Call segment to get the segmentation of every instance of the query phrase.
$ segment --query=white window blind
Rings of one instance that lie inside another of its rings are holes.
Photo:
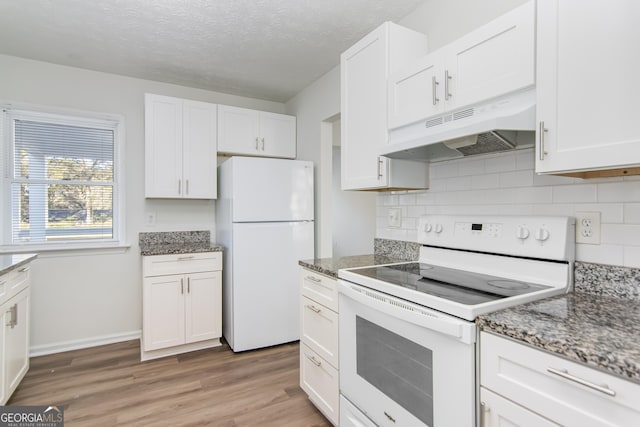
[[[116,188],[115,152],[118,122],[109,120],[88,120],[76,117],[66,116],[9,112],[11,135],[12,168],[10,186],[10,239],[6,244],[48,244],[90,241],[113,241],[117,239]]]

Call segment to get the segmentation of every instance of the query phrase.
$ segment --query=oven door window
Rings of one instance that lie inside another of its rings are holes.
[[[433,425],[433,356],[431,350],[369,321],[356,315],[356,363],[358,375],[427,425]]]

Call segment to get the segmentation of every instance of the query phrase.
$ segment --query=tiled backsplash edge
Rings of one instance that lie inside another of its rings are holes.
[[[186,231],[164,232],[143,232],[139,233],[139,243],[140,247],[163,244],[197,243],[210,243],[210,231]]]
[[[414,242],[394,240],[389,239],[375,238],[374,241],[374,254],[407,261],[418,261],[420,244]]]
[[[640,301],[640,269],[636,268],[581,262],[575,262],[575,275],[574,282],[576,291],[597,295],[609,296],[619,298]]]

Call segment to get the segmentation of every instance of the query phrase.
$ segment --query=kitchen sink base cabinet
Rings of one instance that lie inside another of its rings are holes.
[[[301,304],[300,382],[300,386],[307,394],[312,403],[319,409],[332,424],[338,425],[340,416],[338,334],[338,303],[337,280],[301,267]]]
[[[30,337],[29,333],[30,305],[30,264],[19,269],[0,276],[0,317],[2,324],[0,331],[0,405],[5,405],[26,374],[29,368],[29,347]]]
[[[221,272],[222,252],[217,252],[177,255],[160,255],[143,257],[143,332],[141,350],[141,360],[148,360],[186,352],[219,346],[222,332],[221,300]]]

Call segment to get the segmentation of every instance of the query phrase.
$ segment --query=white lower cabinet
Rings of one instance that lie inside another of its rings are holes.
[[[29,369],[29,357],[30,299],[30,266],[28,265],[0,277],[0,318],[2,325],[0,332],[0,405],[4,405],[9,399]]]
[[[480,371],[482,416],[485,427],[502,426],[552,426],[556,425],[581,427],[620,426],[640,426],[639,385],[517,342],[483,332],[480,339],[481,353]]]
[[[147,360],[188,351],[218,346],[222,335],[221,271],[222,252],[210,252],[184,255],[163,255],[143,257],[143,329],[141,359]]]
[[[339,424],[340,411],[339,388],[338,321],[338,305],[337,280],[317,273],[307,269],[301,268],[301,329],[300,362],[300,386],[307,394],[316,407],[335,425]]]

